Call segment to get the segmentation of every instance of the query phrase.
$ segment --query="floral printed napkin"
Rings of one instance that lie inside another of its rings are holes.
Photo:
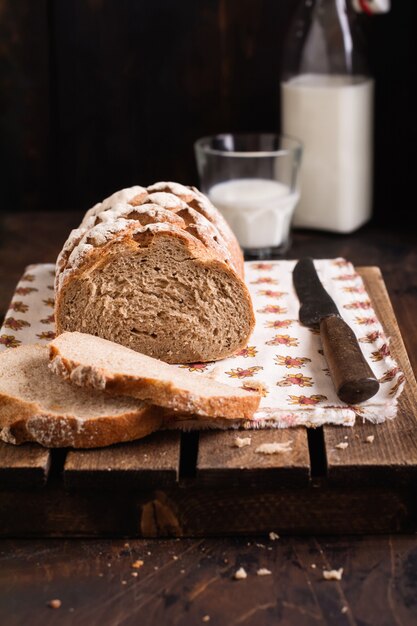
[[[395,416],[397,401],[404,384],[404,375],[390,354],[388,340],[375,313],[361,278],[349,262],[341,258],[332,260],[317,260],[315,264],[322,282],[335,301],[344,319],[352,328],[357,336],[364,354],[381,384],[380,391],[371,399],[355,407],[344,404],[336,395],[322,351],[319,333],[303,326],[298,321],[299,303],[292,284],[292,270],[296,261],[246,262],[245,267],[247,284],[251,294],[256,314],[256,327],[247,346],[232,357],[215,363],[181,365],[176,367],[188,369],[192,375],[198,376],[202,373],[214,379],[262,393],[261,406],[251,421],[177,419],[176,428],[243,426],[247,428],[305,426],[328,424],[354,425],[356,414],[377,424]],[[29,343],[45,344],[54,337],[53,298],[54,266],[50,264],[30,265],[18,284],[0,333],[0,351]]]

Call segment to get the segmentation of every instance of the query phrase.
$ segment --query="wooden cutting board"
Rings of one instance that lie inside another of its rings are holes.
[[[232,446],[237,433],[216,431],[195,433],[160,432],[136,443],[122,444],[103,449],[81,451],[49,450],[30,444],[18,447],[0,443],[0,536],[26,536],[82,537],[95,536],[197,536],[278,533],[367,533],[406,532],[417,529],[417,517],[414,481],[417,477],[417,387],[388,295],[379,269],[374,267],[358,268],[379,317],[391,342],[391,350],[406,375],[406,387],[400,399],[397,419],[378,425],[362,424],[359,417],[354,428],[327,426],[313,430],[297,429],[250,431],[252,445],[241,449]],[[292,439],[292,452],[280,455],[259,455],[254,450],[263,442],[285,442]],[[343,450],[334,447],[344,440],[350,445]],[[375,435],[372,444],[367,441],[368,435]]]

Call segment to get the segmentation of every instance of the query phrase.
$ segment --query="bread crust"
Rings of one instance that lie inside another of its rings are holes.
[[[137,187],[121,190],[88,210],[79,227],[71,232],[58,258],[56,271],[57,285],[59,290],[62,276],[69,269],[75,269],[83,263],[83,254],[77,254],[92,234],[96,228],[102,226],[99,230],[104,231],[103,222],[107,223],[108,233],[112,234],[111,227],[123,229],[128,226],[128,222],[135,222],[137,227],[141,225],[140,217],[126,218],[126,213],[135,213],[135,209],[142,209],[156,207],[160,208],[160,215],[155,218],[153,223],[171,222],[168,216],[170,212],[175,214],[188,209],[193,211],[193,224],[198,226],[208,228],[212,227],[212,241],[209,237],[204,243],[206,248],[215,250],[217,257],[231,264],[239,276],[243,279],[244,273],[243,255],[236,238],[224,218],[205,196],[195,188],[182,186],[176,183],[162,182],[150,186],[146,189]],[[178,204],[166,203],[161,200],[161,196],[172,196],[178,200]],[[94,241],[93,246],[99,248],[102,244],[101,239],[107,240],[105,234]],[[178,224],[172,226],[186,230],[190,223]],[[69,257],[75,257],[75,263],[74,267],[68,265]],[[223,250],[219,250],[218,240]],[[137,189],[143,190],[138,194]],[[153,217],[148,214],[148,218]]]
[[[256,394],[238,392],[233,396],[221,396],[220,390],[218,396],[210,397],[185,389],[171,380],[160,380],[144,375],[129,375],[117,373],[74,360],[63,354],[60,350],[58,337],[57,343],[51,342],[49,349],[50,361],[50,366],[53,372],[65,379],[82,387],[89,387],[105,391],[112,395],[133,397],[152,404],[182,412],[204,417],[219,417],[229,419],[251,419],[260,402],[260,396]]]
[[[39,405],[10,398],[0,393],[0,438],[3,442],[19,445],[28,442],[35,442],[45,447],[52,448],[66,447],[81,448],[94,448],[103,447],[117,443],[131,441],[142,438],[160,429],[163,421],[162,413],[157,407],[149,406],[117,416],[105,416],[81,420],[73,415],[58,415],[45,412]]]

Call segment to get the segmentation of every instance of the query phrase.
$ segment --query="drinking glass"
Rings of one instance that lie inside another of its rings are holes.
[[[195,153],[201,189],[224,216],[237,238],[247,258],[269,258],[283,256],[289,248],[292,216],[300,195],[299,184],[299,176],[302,152],[302,145],[296,138],[270,133],[259,134],[222,134],[200,138],[194,144]]]

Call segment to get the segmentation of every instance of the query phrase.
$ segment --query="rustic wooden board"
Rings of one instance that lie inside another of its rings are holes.
[[[69,452],[64,467],[64,483],[67,488],[76,489],[104,488],[111,489],[148,489],[154,487],[164,487],[174,484],[178,481],[180,457],[180,440],[181,434],[177,432],[164,432],[153,434],[141,441],[111,446],[107,448]]]
[[[291,430],[229,431],[220,433],[212,431],[200,432],[197,466],[197,482],[206,485],[238,486],[243,483],[248,486],[268,487],[307,484],[310,477],[310,462],[307,435],[304,427]],[[265,443],[283,443],[291,441],[291,451],[279,454],[266,455],[256,452],[258,446]],[[251,439],[251,444],[241,448],[235,446],[236,437]]]
[[[135,536],[139,537],[232,535],[268,533],[271,529],[278,533],[319,534],[408,532],[417,528],[417,504],[413,479],[417,472],[417,395],[415,381],[380,273],[377,268],[363,268],[358,270],[364,278],[377,313],[391,339],[392,350],[407,378],[406,389],[400,400],[398,418],[388,423],[377,426],[359,423],[352,429],[330,426],[307,431],[303,429],[246,431],[159,432],[141,441],[101,449],[77,451],[56,450],[51,452],[35,445],[15,447],[4,444],[0,445],[0,477],[4,478],[0,492],[0,536]],[[256,448],[263,443],[282,442],[292,441],[290,452],[270,456],[257,453]],[[241,448],[233,446],[236,436],[251,438],[251,445]],[[349,447],[338,451],[334,446],[341,441],[348,441]],[[367,434],[376,435],[373,444],[366,443]],[[34,490],[46,481],[44,488]]]
[[[50,467],[51,461],[51,454],[49,450],[35,444],[28,444],[18,447],[8,444],[0,442],[0,485],[3,487],[25,487],[25,488],[42,486],[46,481]]]
[[[380,270],[374,266],[356,269],[362,277],[377,314],[390,341],[390,348],[394,357],[405,374],[406,382],[405,389],[400,397],[397,417],[378,426],[368,423],[363,423],[357,417],[357,423],[352,430],[341,427],[327,426],[323,428],[327,460],[327,476],[331,483],[359,483],[374,484],[384,482],[398,483],[417,479],[417,388],[415,379]],[[343,440],[350,444],[343,451],[334,447]],[[368,443],[365,438],[370,435],[374,435],[374,443]]]

